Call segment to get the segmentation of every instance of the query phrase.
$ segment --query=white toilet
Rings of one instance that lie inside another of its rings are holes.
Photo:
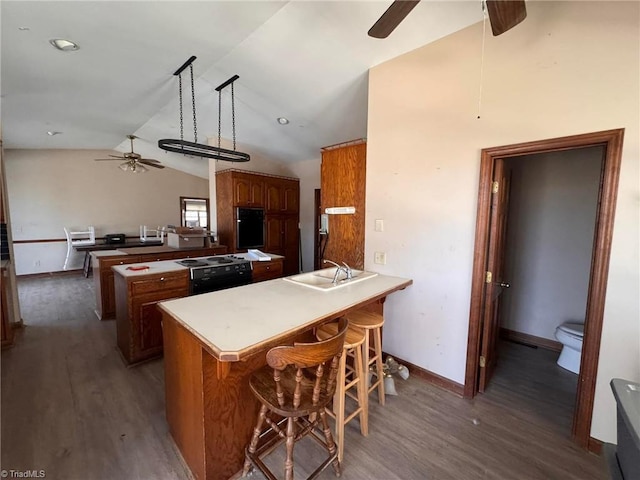
[[[584,323],[566,321],[556,328],[555,335],[556,339],[563,344],[563,348],[557,362],[559,366],[576,374],[579,374],[584,331]]]

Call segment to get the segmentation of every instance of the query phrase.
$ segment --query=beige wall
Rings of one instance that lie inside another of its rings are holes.
[[[481,23],[370,70],[368,135],[366,267],[385,273],[414,278],[414,285],[390,298],[386,305],[385,350],[455,382],[464,383],[480,152],[482,148],[618,128],[626,129],[615,223],[592,428],[592,437],[615,442],[615,403],[608,384],[613,376],[640,382],[639,259],[639,179],[640,5],[636,2],[527,2],[528,16],[525,22],[500,37],[487,36],[484,62],[481,119],[478,114],[482,29]],[[387,266],[372,264],[375,250],[387,252]],[[385,219],[384,232],[374,232],[374,219]]]
[[[118,168],[119,162],[94,162],[93,158],[105,158],[112,151],[76,150],[6,150],[4,156],[7,179],[13,237],[14,241],[44,239],[64,239],[63,226],[79,228],[94,225],[97,237],[109,233],[123,233],[137,236],[140,224],[153,225],[180,224],[179,196],[208,197],[208,180],[167,168],[160,170],[155,169],[143,174],[124,173]],[[66,241],[61,242],[14,244],[16,269],[18,274],[58,271],[62,269],[66,253]],[[75,254],[70,268],[81,268],[82,254]]]

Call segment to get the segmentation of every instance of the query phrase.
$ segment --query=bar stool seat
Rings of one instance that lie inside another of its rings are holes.
[[[371,367],[375,365],[376,380],[371,382],[368,388],[368,394],[378,388],[378,400],[381,405],[385,404],[384,376],[383,369],[381,329],[384,324],[384,316],[380,313],[362,310],[357,310],[346,315],[352,328],[358,327],[365,330],[366,336],[363,351],[365,375],[369,372]],[[373,335],[373,350],[370,344],[370,336]]]
[[[261,405],[257,420],[250,443],[246,449],[243,476],[247,475],[252,465],[256,467],[270,480],[275,480],[275,477],[261,459],[275,449],[281,442],[286,442],[285,480],[293,480],[294,474],[293,450],[295,442],[308,435],[318,441],[328,452],[328,456],[307,479],[314,479],[331,463],[337,476],[342,474],[337,449],[326,418],[326,407],[334,395],[340,359],[343,355],[344,340],[348,326],[346,319],[342,318],[336,325],[335,334],[321,341],[310,343],[296,343],[292,346],[281,346],[272,348],[266,355],[267,365],[256,372],[250,377],[249,386]],[[320,425],[324,439],[319,436],[316,429]],[[264,424],[268,427],[263,431]]]
[[[355,417],[359,416],[361,435],[368,436],[368,403],[366,387],[366,377],[364,368],[363,347],[365,340],[365,331],[356,327],[349,326],[344,340],[344,353],[341,357],[336,384],[336,389],[333,400],[332,409],[327,408],[327,412],[335,421],[335,435],[338,446],[338,457],[341,463],[344,455],[344,426]],[[316,331],[316,336],[320,341],[336,334],[338,328],[334,322],[320,326]],[[350,398],[356,402],[357,406],[347,417],[346,412],[346,397]],[[352,365],[346,361],[348,357],[353,359]],[[349,390],[356,387],[356,395]]]

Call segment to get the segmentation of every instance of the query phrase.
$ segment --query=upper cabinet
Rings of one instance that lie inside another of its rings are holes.
[[[280,178],[270,178],[265,187],[265,208],[268,213],[290,213],[294,214],[299,212],[299,181]]]
[[[234,206],[259,207],[264,207],[264,194],[265,184],[263,179],[250,174],[246,174],[235,172],[236,173],[233,177]]]
[[[238,252],[237,243],[237,207],[264,208],[264,231],[265,245],[260,248],[266,252],[285,256],[283,273],[288,276],[299,272],[299,211],[300,197],[299,180],[297,179],[231,169],[222,171],[216,173],[216,192],[217,230],[219,242],[229,246],[232,252]]]

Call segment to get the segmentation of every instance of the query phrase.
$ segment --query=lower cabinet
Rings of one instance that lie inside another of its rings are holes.
[[[254,283],[278,278],[283,276],[283,258],[273,259],[269,261],[256,261],[252,262],[252,282]]]
[[[126,278],[120,275],[115,275],[115,283],[117,338],[118,347],[126,363],[130,365],[154,358],[162,355],[163,343],[161,316],[156,304],[160,301],[184,297],[189,294],[189,283],[188,270],[175,272],[132,277]]]

